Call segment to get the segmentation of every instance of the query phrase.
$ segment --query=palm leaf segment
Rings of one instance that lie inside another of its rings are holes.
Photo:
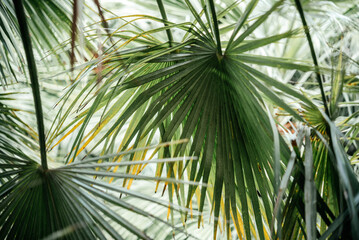
[[[48,169],[46,158],[41,157],[41,165],[38,156],[39,148],[36,142],[39,138],[34,131],[19,118],[15,113],[19,109],[14,109],[4,104],[3,101],[12,99],[5,93],[0,95],[0,230],[0,239],[55,239],[59,238],[70,239],[107,239],[111,237],[115,239],[124,239],[121,232],[129,233],[141,239],[151,239],[148,235],[139,228],[143,226],[136,226],[111,209],[111,207],[118,207],[123,210],[127,210],[167,225],[169,224],[147,212],[119,198],[119,194],[127,194],[142,200],[149,201],[167,208],[169,203],[165,201],[160,201],[123,188],[111,186],[100,178],[94,179],[94,176],[112,177],[117,179],[132,176],[127,174],[112,174],[107,172],[107,168],[113,166],[113,164],[102,166],[97,163],[99,159],[87,159],[83,162],[73,164],[62,167]],[[35,104],[41,109],[41,100],[39,96],[39,87],[36,72],[36,66],[33,56],[30,36],[28,31],[24,9],[21,1],[14,1],[18,20],[30,72]],[[133,178],[148,179],[155,179],[144,176],[133,176]],[[114,165],[118,167],[122,165],[127,166],[133,164],[128,162]],[[44,120],[42,114],[36,111],[38,119]],[[122,225],[122,231],[118,231],[114,225]],[[173,161],[173,159],[157,160],[161,162]],[[166,181],[177,182],[174,178]],[[40,150],[44,150],[44,146],[40,144]],[[39,135],[44,134],[43,130],[39,131]],[[98,172],[93,170],[98,168]],[[127,153],[119,153],[123,155]]]
[[[81,162],[55,168],[44,170],[38,161],[33,160],[39,158],[33,151],[38,152],[38,147],[36,143],[36,134],[16,116],[12,108],[0,103],[0,166],[1,170],[0,175],[0,238],[5,239],[41,239],[45,238],[54,239],[58,238],[73,239],[107,239],[111,237],[115,239],[125,239],[122,234],[134,235],[142,239],[152,239],[142,229],[124,218],[112,209],[117,208],[133,212],[138,216],[143,216],[155,220],[156,224],[171,225],[150,213],[118,197],[122,193],[141,200],[159,205],[166,209],[170,203],[144,195],[128,189],[111,185],[105,182],[101,177],[109,177],[120,179],[131,177],[144,180],[164,180],[157,178],[142,176],[133,176],[121,173],[112,173],[107,171],[108,167],[133,166],[134,162],[98,164],[99,158],[88,158]],[[178,159],[164,159],[156,161],[163,162],[179,161]],[[185,210],[177,206],[171,207],[179,212]],[[181,229],[173,228],[178,233],[186,235]],[[8,98],[7,94],[1,94],[0,100]],[[174,179],[166,179],[178,184],[181,182]],[[117,154],[117,156],[129,154],[129,152]],[[192,158],[186,158],[183,160],[192,160]],[[116,225],[121,225],[120,231]],[[93,176],[100,176],[94,180]]]
[[[68,10],[71,5],[71,1],[36,1],[30,0],[24,2],[24,7],[26,12],[31,19],[29,23],[29,27],[32,34],[33,41],[33,45],[37,52],[45,61],[49,61],[43,51],[44,48],[49,49],[49,51],[53,53],[55,48],[57,48],[63,41],[67,40],[71,25],[70,17],[72,12]],[[14,7],[11,0],[5,0],[0,3],[0,25],[2,30],[0,33],[0,82],[4,87],[8,84],[13,83],[12,79],[18,81],[19,73],[25,72],[24,60],[25,56],[23,54],[21,49],[18,44],[18,40],[19,30],[17,25]],[[66,58],[63,53],[59,53],[55,56],[58,64],[63,65],[63,62]]]
[[[202,211],[207,189],[214,207],[215,227],[216,232],[220,210],[226,221],[232,216],[238,233],[250,239],[252,226],[258,230],[251,233],[262,239],[267,238],[268,227],[262,224],[271,222],[274,196],[274,171],[272,166],[273,140],[271,128],[261,95],[262,92],[272,101],[299,119],[299,115],[267,87],[271,86],[311,106],[314,105],[300,94],[283,84],[251,67],[251,63],[306,71],[313,70],[312,66],[292,62],[279,58],[269,58],[243,53],[246,51],[260,47],[294,35],[298,31],[291,31],[262,39],[243,41],[278,8],[283,1],[276,2],[270,9],[251,24],[247,24],[249,16],[258,1],[250,2],[236,25],[223,53],[218,25],[213,3],[209,0],[209,6],[203,5],[207,23],[196,11],[189,1],[185,2],[196,19],[194,24],[176,24],[166,21],[165,27],[139,34],[129,39],[126,44],[133,41],[144,45],[148,48],[139,47],[140,52],[134,50],[110,53],[104,62],[111,69],[126,66],[129,76],[119,82],[117,78],[110,79],[101,87],[112,90],[106,95],[102,92],[94,101],[106,102],[113,96],[123,96],[128,92],[132,95],[126,108],[96,146],[109,136],[115,138],[119,131],[134,115],[136,119],[132,130],[127,132],[121,147],[126,150],[134,140],[135,147],[153,134],[155,129],[160,129],[162,141],[169,141],[175,139],[190,139],[191,144],[183,144],[171,149],[174,156],[193,155],[201,157],[199,163],[193,163],[188,165],[189,179],[214,184],[213,190],[202,187],[198,203]],[[183,43],[158,44],[150,39],[150,34],[178,27],[188,33]],[[167,176],[172,176],[183,171],[183,166],[170,164]],[[187,200],[181,199],[178,193],[179,202],[185,201],[188,207],[197,187],[189,187]],[[283,159],[288,159],[287,148],[281,139],[281,146],[283,150]],[[87,144],[77,149],[72,153],[75,157]],[[97,109],[93,108],[88,111],[95,111],[106,105],[100,102]],[[158,167],[158,175],[163,169],[163,164]],[[116,88],[108,88],[112,83],[116,83]],[[229,220],[225,222],[229,232]],[[242,223],[246,232],[241,231]],[[96,131],[90,138],[96,136]]]
[[[343,93],[352,91],[350,84],[345,84],[344,69],[341,54],[338,59],[337,68],[333,70],[330,94],[329,109],[330,118],[318,108],[306,106],[302,114],[308,124],[312,129],[310,135],[311,147],[304,150],[302,156],[299,150],[301,147],[295,147],[295,151],[297,156],[297,171],[293,174],[294,180],[290,188],[289,194],[283,212],[284,216],[282,237],[285,239],[306,234],[322,239],[343,237],[341,238],[356,239],[358,235],[356,226],[358,225],[357,212],[356,197],[358,193],[358,179],[350,164],[349,158],[355,159],[355,150],[349,151],[348,146],[352,145],[354,138],[350,137],[355,130],[352,119],[356,117],[356,113],[352,114],[344,111],[339,107],[340,99],[343,99]],[[313,166],[309,166],[314,172],[312,181],[316,184],[316,198],[317,203],[316,210],[320,219],[316,220],[317,216],[312,215],[312,224],[304,220],[307,210],[304,211],[304,197],[306,193],[304,176],[305,164],[308,158],[307,153],[313,160]],[[308,226],[310,224],[316,227],[312,233],[302,232],[302,227],[304,223]],[[338,115],[346,119],[340,122],[336,121]],[[297,139],[297,145],[300,146],[303,141]],[[347,142],[344,144],[343,138]],[[296,213],[298,217],[294,217]]]
[[[141,230],[142,226],[136,226],[116,212],[112,211],[113,207],[118,207],[152,219],[159,223],[172,226],[161,219],[119,198],[118,194],[127,194],[143,200],[167,207],[168,203],[122,188],[112,186],[100,179],[94,180],[92,176],[96,175],[120,178],[132,176],[120,174],[110,174],[106,171],[96,171],[92,170],[101,166],[96,163],[85,166],[79,165],[74,166],[70,165],[66,168],[60,168],[44,171],[40,165],[27,157],[20,150],[8,148],[1,152],[1,167],[4,171],[0,173],[1,180],[0,191],[1,201],[0,224],[1,228],[0,235],[3,239],[9,238],[14,239],[40,239],[46,237],[52,238],[81,239],[106,239],[110,236],[115,239],[123,239],[122,232],[130,233],[142,239],[152,239]],[[116,225],[120,225],[122,229],[120,233]],[[145,175],[140,179],[148,179]],[[12,150],[12,155],[7,151]]]

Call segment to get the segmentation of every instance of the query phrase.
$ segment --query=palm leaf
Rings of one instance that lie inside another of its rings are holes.
[[[224,198],[224,217],[229,218],[232,213],[239,230],[237,208],[243,215],[243,220],[246,231],[246,238],[250,237],[250,224],[256,225],[259,238],[264,238],[263,223],[269,224],[272,218],[273,194],[273,185],[272,154],[273,138],[268,117],[263,108],[263,100],[258,88],[273,101],[301,119],[292,108],[282,101],[263,86],[257,80],[264,81],[282,90],[288,87],[268,77],[259,75],[251,66],[247,65],[247,58],[237,53],[237,48],[227,49],[226,54],[221,56],[218,46],[219,34],[203,33],[197,32],[189,40],[182,43],[174,43],[170,46],[163,45],[153,48],[147,48],[145,56],[142,52],[126,55],[120,54],[120,60],[125,62],[130,75],[121,80],[109,79],[103,86],[103,92],[94,98],[98,105],[92,108],[93,113],[101,108],[108,97],[125,94],[129,91],[135,93],[117,119],[109,122],[109,128],[94,145],[93,150],[110,136],[113,140],[128,121],[133,121],[135,116],[138,121],[126,135],[126,140],[119,148],[123,150],[129,148],[133,141],[135,147],[163,124],[167,126],[161,134],[162,141],[193,138],[191,145],[183,144],[169,149],[173,156],[195,155],[200,157],[199,163],[191,163],[189,175],[191,181],[214,182],[213,201],[216,228],[222,202]],[[305,64],[285,64],[285,60],[274,58],[270,62],[279,61],[271,65],[264,57],[263,64],[298,69],[305,71],[313,70],[312,66]],[[289,37],[297,32],[293,31],[254,43],[250,49],[272,43],[284,37]],[[272,13],[279,4],[279,2],[248,29],[244,36],[249,34]],[[202,29],[206,25],[191,4],[186,3]],[[180,26],[166,22],[167,26],[145,33],[151,34]],[[187,208],[197,187],[191,186],[188,191],[189,197],[185,200]],[[203,209],[207,187],[202,187],[199,208]],[[87,144],[74,148],[73,157],[80,152]],[[169,175],[182,170],[171,164]],[[108,89],[116,82],[116,88],[104,94],[106,88]],[[92,139],[101,133],[93,132],[89,137]],[[296,92],[296,97],[309,102],[300,94]],[[284,160],[289,158],[288,152],[283,151]],[[243,39],[235,40],[236,47]],[[117,53],[114,58],[110,55],[111,62],[116,60]],[[198,30],[189,28],[190,34]],[[264,141],[268,143],[264,145],[257,144]],[[258,212],[263,209],[264,217]],[[81,136],[74,146],[80,142]],[[83,114],[77,121],[84,118]],[[249,217],[254,213],[253,220]],[[281,145],[286,149],[281,139]],[[211,14],[215,14],[212,7]],[[160,166],[158,175],[162,171]],[[87,120],[92,115],[87,115]],[[256,192],[260,192],[260,198]],[[105,148],[104,152],[110,151]],[[217,28],[214,21],[213,26]]]

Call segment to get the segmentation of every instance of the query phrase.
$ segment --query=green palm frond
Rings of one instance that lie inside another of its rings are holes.
[[[243,15],[229,42],[222,41],[217,21],[213,17],[216,13],[213,5],[208,5],[208,14],[204,14],[203,19],[188,0],[187,5],[196,20],[191,27],[189,23],[175,24],[165,20],[166,26],[133,36],[131,42],[161,31],[178,28],[185,30],[188,34],[187,40],[165,44],[147,46],[146,51],[142,50],[143,43],[137,42],[140,52],[123,50],[109,54],[104,60],[105,74],[126,66],[126,72],[117,72],[106,80],[97,95],[77,101],[93,101],[92,106],[73,123],[83,121],[67,161],[72,161],[96,136],[99,140],[92,144],[94,149],[106,140],[113,147],[119,132],[130,121],[130,127],[118,149],[134,148],[148,141],[156,130],[160,131],[162,141],[181,139],[190,139],[190,143],[168,148],[172,157],[187,155],[200,157],[199,164],[193,162],[187,169],[189,180],[214,184],[213,190],[202,187],[199,202],[200,211],[203,209],[206,191],[212,191],[211,198],[215,219],[215,233],[217,228],[218,217],[222,211],[225,220],[233,217],[236,228],[240,230],[239,219],[243,219],[245,233],[238,233],[250,238],[251,234],[257,234],[261,239],[268,235],[274,202],[273,187],[273,138],[268,117],[264,108],[263,95],[302,121],[301,116],[277,95],[268,89],[268,85],[312,107],[312,102],[295,90],[253,68],[251,64],[257,64],[304,71],[310,71],[314,69],[312,65],[275,57],[263,57],[244,52],[277,42],[282,39],[298,34],[298,29],[261,39],[247,40],[248,36],[259,26],[281,5],[282,1],[277,2],[252,23],[244,27],[241,23],[246,21],[252,9],[255,5],[255,1],[247,7],[248,16]],[[95,128],[85,136],[85,129],[91,117],[97,111],[102,112],[104,126],[108,129],[102,134]],[[178,200],[188,207],[197,188],[190,186],[187,198],[175,191]],[[175,176],[184,170],[182,165],[169,165],[168,176]],[[289,157],[289,150],[281,139],[282,156],[284,163]],[[86,85],[86,96],[89,96],[91,85]],[[250,233],[250,225],[256,226],[256,232]],[[157,175],[161,175],[163,165],[159,165]],[[105,146],[102,152],[110,152],[109,148]],[[118,103],[127,102],[126,106]],[[79,127],[75,126],[69,133]],[[222,44],[227,50],[222,50]],[[121,115],[116,114],[120,109]],[[239,209],[241,215],[236,214]]]
[[[0,117],[1,121],[0,130],[1,141],[0,160],[0,235],[2,239],[54,239],[58,238],[73,239],[106,239],[111,236],[115,239],[125,239],[113,227],[118,225],[135,236],[142,239],[152,239],[141,228],[141,226],[130,222],[114,211],[110,206],[115,206],[135,213],[154,220],[161,224],[172,226],[165,221],[119,198],[119,194],[128,194],[137,198],[180,211],[187,210],[179,208],[165,201],[161,201],[126,189],[113,186],[103,180],[104,177],[120,179],[125,178],[148,180],[165,180],[172,183],[181,184],[198,184],[172,178],[166,179],[118,173],[108,172],[108,167],[149,164],[146,162],[127,162],[107,164],[96,164],[100,159],[104,160],[115,156],[103,156],[99,158],[90,158],[68,165],[60,167],[48,167],[41,101],[35,61],[31,45],[31,41],[22,1],[15,1],[14,3],[21,36],[25,51],[33,93],[38,132],[38,137],[14,114],[14,110],[0,102]],[[36,147],[41,156],[32,157],[21,150],[26,148],[18,143],[23,143],[29,145],[31,141]],[[170,163],[168,162],[193,160],[193,158],[173,159],[152,160],[155,162]],[[0,100],[10,100],[6,94],[0,94]],[[25,134],[31,132],[29,141]],[[114,155],[119,157],[129,152]],[[176,231],[184,232],[180,229],[172,228]],[[34,144],[38,140],[39,148]],[[114,224],[108,223],[110,218]]]
[[[151,203],[166,210],[169,206],[177,211],[186,211],[188,210],[165,201],[110,184],[103,179],[114,177],[120,179],[131,177],[136,179],[149,180],[163,180],[180,184],[191,184],[190,182],[173,179],[164,179],[151,177],[108,172],[108,167],[124,167],[136,164],[150,164],[160,162],[166,163],[193,160],[193,158],[166,159],[138,162],[105,163],[99,164],[99,159],[108,159],[121,155],[129,155],[131,151],[113,155],[89,158],[66,166],[54,167],[44,171],[38,159],[37,135],[18,118],[12,109],[0,103],[0,117],[1,121],[0,128],[0,194],[1,198],[0,205],[0,234],[1,238],[21,239],[64,238],[68,239],[93,238],[106,239],[110,237],[117,239],[124,239],[117,228],[122,227],[121,233],[131,236],[136,236],[142,239],[149,239],[154,237],[153,232],[149,236],[144,232],[144,228],[121,217],[117,211],[113,211],[114,207],[119,209],[133,212],[133,214],[143,216],[150,219],[158,224],[171,228],[175,233],[179,233],[185,236],[190,236],[178,227],[173,227],[154,214],[139,208],[134,205],[119,198],[119,194],[126,194],[145,203]],[[1,94],[1,100],[9,99],[8,94]],[[30,154],[35,150],[36,154]]]
[[[24,2],[24,6],[27,16],[31,18],[29,25],[30,32],[32,33],[33,39],[33,44],[37,54],[46,61],[46,57],[49,53],[45,53],[44,49],[50,50],[50,54],[54,52],[53,48],[59,45],[68,38],[70,30],[71,22],[69,17],[72,13],[67,9],[70,5],[70,1],[36,1],[30,0]],[[8,81],[14,79],[18,80],[19,74],[25,72],[25,68],[23,64],[25,56],[22,50],[18,45],[19,41],[19,29],[16,21],[15,10],[12,1],[6,0],[1,2],[0,6],[1,12],[0,24],[2,29],[0,36],[1,45],[0,50],[1,54],[0,61],[0,65],[1,83],[4,87],[14,81]],[[57,63],[61,64],[67,58],[61,54],[57,55]]]
[[[161,0],[141,2],[134,15],[121,6],[136,6],[136,1],[120,1],[114,10],[111,0],[104,3],[109,9],[101,6],[99,1],[37,1],[5,0],[0,3],[0,85],[9,89],[0,94],[0,238],[69,239],[172,239],[220,238],[259,239],[315,239],[358,238],[358,162],[359,127],[358,88],[357,31],[356,20],[359,10],[351,1],[296,1],[275,0],[265,1]],[[27,75],[31,83],[36,113],[17,103],[28,97]],[[194,230],[213,218],[212,230]],[[129,188],[146,189],[138,193]],[[138,14],[141,8],[146,14]],[[63,70],[68,63],[70,69]]]
[[[8,147],[2,155],[0,164],[2,170],[0,174],[2,183],[0,187],[1,201],[0,235],[4,238],[21,239],[25,238],[36,239],[48,237],[63,237],[67,239],[92,238],[106,239],[110,236],[116,239],[124,239],[114,228],[118,225],[127,231],[142,239],[148,239],[153,238],[144,233],[140,226],[123,218],[116,212],[112,210],[114,206],[154,220],[159,224],[171,226],[166,222],[152,214],[122,200],[118,194],[127,194],[143,200],[151,202],[157,205],[162,205],[165,209],[169,206],[168,202],[159,200],[105,182],[99,178],[94,180],[93,176],[103,176],[120,178],[129,177],[152,180],[151,177],[123,174],[112,174],[107,171],[108,164],[105,170],[94,171],[93,168],[102,168],[101,164],[86,164],[67,165],[66,168],[55,168],[44,170],[42,166],[30,159],[26,155],[14,152],[15,150]],[[177,206],[171,206],[179,211],[185,211]],[[173,228],[175,232],[184,232],[178,228]],[[180,184],[176,179],[165,179]],[[108,219],[112,220],[114,224],[108,224]],[[172,159],[162,161],[169,163]],[[28,222],[24,227],[23,222]],[[155,180],[163,180],[156,177]]]
[[[343,98],[345,88],[350,89],[350,85],[345,85],[342,58],[340,54],[337,65],[333,71],[332,76],[329,106],[330,119],[319,107],[305,107],[302,114],[311,128],[310,140],[306,137],[305,144],[310,141],[310,148],[306,145],[301,148],[303,140],[298,139],[295,146],[297,157],[297,171],[294,175],[295,182],[293,181],[283,214],[284,218],[283,223],[283,234],[284,238],[292,238],[296,236],[306,236],[309,238],[334,239],[340,236],[344,238],[353,239],[357,238],[356,226],[358,215],[358,208],[355,200],[358,193],[359,183],[355,173],[350,165],[349,156],[349,151],[344,149],[344,144],[349,141],[343,134],[349,130],[350,134],[356,134],[352,125],[345,125],[351,119],[356,118],[356,114],[349,114],[340,107],[340,101],[347,102]],[[312,159],[314,172],[312,174],[312,182],[315,183],[317,203],[315,207],[311,209],[312,219],[319,218],[314,223],[307,220],[306,215],[309,214],[305,210],[305,200],[308,195],[304,181],[304,171],[307,171],[305,164],[308,158]],[[345,120],[341,122],[336,121],[339,116]],[[351,140],[349,145],[353,144],[354,149],[356,144]],[[289,229],[295,229],[295,231],[289,231]],[[349,211],[351,216],[349,221]],[[316,226],[314,230],[311,226]],[[311,227],[312,232],[308,232]],[[355,93],[352,97],[356,98]]]

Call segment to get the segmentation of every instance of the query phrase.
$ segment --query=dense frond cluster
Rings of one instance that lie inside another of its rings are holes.
[[[358,8],[350,1],[292,1],[286,0],[204,1],[190,0],[122,1],[118,3],[111,1],[5,0],[0,5],[0,83],[4,90],[0,95],[0,239],[54,239],[58,238],[79,239],[169,239],[175,234],[176,239],[203,239],[208,236],[241,239],[317,239],[357,239],[359,182],[355,170],[359,162],[358,91]],[[155,197],[132,190],[147,186],[152,182]],[[35,112],[23,104],[24,98],[34,102]],[[210,235],[196,230],[197,225]],[[207,223],[209,217],[213,217],[213,225]],[[161,207],[157,215],[151,210]],[[157,229],[156,224],[167,230]]]

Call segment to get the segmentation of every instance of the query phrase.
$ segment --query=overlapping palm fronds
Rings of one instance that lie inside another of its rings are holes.
[[[37,54],[44,58],[46,57],[46,54],[53,54],[55,48],[68,38],[68,34],[70,31],[71,21],[69,17],[72,12],[68,10],[71,5],[70,1],[34,1],[30,0],[24,2],[24,7],[27,14],[31,19],[29,23],[29,27],[33,40],[33,44]],[[0,68],[1,84],[3,87],[14,82],[13,79],[18,80],[19,76],[20,75],[25,72],[24,59],[23,51],[19,45],[19,35],[20,31],[17,23],[14,6],[11,1],[5,0],[0,3],[1,14],[0,21],[1,28],[0,39],[1,43],[0,50],[1,54],[0,61]],[[44,59],[49,62],[53,61],[60,65],[66,60],[65,56],[63,54],[59,54],[53,59]],[[47,49],[50,53],[45,53],[43,49]]]
[[[0,117],[1,121],[0,130],[1,141],[0,162],[1,169],[0,176],[0,235],[2,239],[56,239],[60,238],[71,239],[107,239],[111,237],[115,239],[124,239],[119,231],[114,229],[120,226],[132,235],[142,239],[150,239],[154,237],[148,235],[143,231],[144,227],[122,217],[118,213],[113,211],[113,206],[150,218],[160,224],[171,227],[167,222],[140,208],[119,198],[119,194],[126,194],[145,201],[180,211],[185,211],[186,209],[174,206],[169,203],[112,185],[102,180],[105,176],[120,179],[130,177],[135,179],[150,180],[164,180],[160,178],[119,173],[113,173],[106,171],[110,167],[120,167],[136,164],[140,166],[149,162],[136,163],[130,162],[97,164],[98,161],[132,153],[124,152],[109,156],[87,158],[82,161],[61,167],[48,167],[41,101],[36,67],[24,9],[21,1],[14,1],[17,19],[26,56],[34,99],[36,113],[38,134],[17,117],[12,108],[0,103]],[[158,159],[151,162],[161,163],[196,160],[192,157],[188,158],[184,157],[179,159]],[[197,184],[172,178],[165,181],[179,184]],[[6,94],[1,94],[0,101],[11,100]],[[174,232],[185,232],[181,229],[172,227]],[[36,154],[29,154],[32,150]]]
[[[355,149],[356,145],[351,136],[347,138],[343,133],[355,131],[355,125],[351,123],[347,124],[351,119],[356,118],[356,114],[346,111],[338,105],[341,101],[348,102],[348,98],[357,98],[356,93],[344,100],[344,92],[351,91],[352,86],[344,83],[346,78],[353,79],[349,76],[345,77],[346,63],[340,53],[335,62],[331,76],[330,94],[325,94],[322,82],[326,77],[317,70],[316,76],[321,92],[323,111],[318,108],[305,108],[303,115],[311,129],[305,135],[305,146],[302,139],[305,134],[300,134],[292,149],[296,152],[296,161],[297,168],[294,172],[294,180],[292,184],[283,214],[284,218],[283,225],[283,238],[287,239],[305,236],[309,239],[328,239],[335,239],[341,237],[347,239],[355,239],[359,237],[356,227],[358,223],[358,208],[355,200],[358,195],[359,183],[348,158],[354,155],[352,151],[345,150],[344,146],[345,142]],[[318,66],[316,55],[308,28],[306,32],[314,63]],[[302,18],[303,24],[306,28],[306,22],[300,1],[295,1]],[[339,115],[341,121],[336,124]],[[292,171],[292,168],[286,170]]]
[[[303,1],[234,1],[158,0],[145,3],[145,7],[158,12],[157,17],[146,14],[119,16],[94,2],[102,20],[85,28],[83,37],[90,54],[76,65],[74,52],[75,48],[76,24],[75,5],[62,9],[57,1],[24,1],[25,11],[30,17],[29,26],[36,46],[42,45],[51,53],[71,54],[69,66],[76,76],[61,94],[50,92],[57,97],[50,124],[38,122],[38,137],[8,106],[2,105],[0,129],[2,149],[1,165],[0,236],[20,239],[26,234],[34,238],[136,238],[156,238],[156,231],[152,224],[138,224],[130,216],[140,216],[169,227],[157,237],[170,238],[173,232],[182,231],[180,238],[196,238],[186,234],[181,225],[192,224],[189,215],[195,211],[199,228],[205,217],[214,216],[213,236],[244,239],[351,238],[359,236],[355,227],[358,223],[358,181],[353,168],[358,161],[358,79],[356,69],[359,61],[346,50],[353,48],[356,8],[346,1],[338,3],[325,1],[332,11],[320,11],[316,2]],[[12,48],[18,48],[19,55],[0,61],[4,77],[11,71],[14,65],[23,50],[15,44],[18,19],[23,27],[26,19],[12,12],[18,6],[5,1],[2,5],[10,26],[1,33],[3,47],[13,38]],[[34,61],[28,33],[22,34],[35,100],[37,120],[43,119],[39,89]],[[130,187],[138,180],[155,180],[154,192],[168,193],[169,202],[130,191]],[[167,221],[137,206],[139,200],[157,205],[167,212]],[[55,29],[68,29],[72,27],[73,38],[62,42],[57,41]],[[345,32],[329,31],[329,25],[321,19],[325,16],[342,28]],[[59,26],[53,26],[53,20],[66,16]],[[21,223],[29,221],[31,214],[35,220],[23,227]],[[348,11],[340,13],[338,6],[349,7]],[[133,197],[129,202],[120,197],[127,194]],[[94,29],[102,23],[106,31]],[[41,83],[47,83],[50,78],[44,78]],[[37,15],[33,9],[41,9]],[[94,52],[96,43],[99,53]],[[5,49],[2,55],[9,56]],[[172,14],[174,8],[181,9]]]
[[[93,102],[86,115],[82,115],[76,122],[82,122],[76,140],[80,142],[90,118],[97,111],[104,111],[102,120],[109,127],[101,136],[99,130],[105,126],[101,123],[100,128],[95,128],[84,138],[82,147],[73,147],[68,157],[69,162],[96,137],[103,136],[96,142],[95,147],[105,141],[104,153],[113,147],[119,132],[131,120],[129,127],[118,149],[124,150],[131,146],[137,147],[147,142],[156,131],[160,132],[162,141],[187,138],[192,145],[184,144],[168,150],[173,156],[192,155],[201,157],[199,163],[195,162],[186,167],[190,181],[201,181],[212,185],[214,189],[207,189],[212,202],[215,219],[215,233],[221,210],[227,231],[231,216],[239,233],[249,238],[253,234],[261,238],[268,236],[274,202],[273,137],[267,113],[264,109],[263,94],[270,100],[300,120],[301,116],[267,87],[270,86],[303,102],[309,106],[313,106],[312,102],[295,90],[253,68],[251,64],[255,64],[307,71],[315,69],[311,65],[280,58],[255,55],[246,52],[298,34],[299,30],[292,30],[252,41],[248,36],[259,26],[283,3],[280,1],[269,7],[267,11],[248,24],[248,19],[258,1],[251,1],[247,6],[242,16],[234,26],[232,35],[224,42],[221,36],[214,4],[210,0],[208,5],[202,4],[203,12],[198,12],[189,1],[184,1],[195,19],[193,23],[176,24],[146,15],[141,18],[165,23],[163,27],[145,32],[139,32],[132,37],[126,37],[123,46],[137,42],[137,49],[113,51],[104,57],[105,75],[109,76],[97,95],[92,98],[83,98],[82,102]],[[187,198],[175,185],[169,194],[175,194],[179,203],[184,203],[188,208],[197,187],[189,187]],[[181,176],[185,166],[171,164],[166,176]],[[160,43],[151,37],[156,32],[166,31],[170,42]],[[184,31],[184,39],[180,42],[174,37],[173,41],[170,33],[173,29],[180,29]],[[201,211],[204,205],[207,187],[203,187],[197,200]],[[286,162],[289,157],[289,150],[281,139],[282,160]],[[163,163],[157,167],[157,176],[162,175]],[[160,3],[162,15],[166,11]],[[245,232],[240,231],[243,221]],[[116,119],[116,111],[122,111]],[[257,226],[251,234],[251,226]],[[128,167],[128,172],[137,171]],[[233,7],[224,11],[222,16]],[[91,88],[88,84],[86,91]]]

